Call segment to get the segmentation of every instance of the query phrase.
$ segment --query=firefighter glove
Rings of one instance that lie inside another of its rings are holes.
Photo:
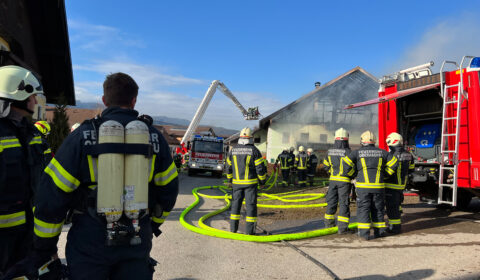
[[[28,279],[38,279],[39,275],[39,269],[54,261],[50,252],[35,250],[22,260],[17,263],[6,272],[2,279],[7,280],[13,279],[17,277],[25,277]]]

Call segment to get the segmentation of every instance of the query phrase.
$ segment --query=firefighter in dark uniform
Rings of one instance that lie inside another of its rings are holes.
[[[16,263],[25,257],[32,246],[33,235],[33,215],[32,210],[33,196],[36,191],[35,187],[38,182],[44,167],[42,139],[40,133],[29,120],[34,112],[36,101],[35,95],[43,93],[41,83],[29,70],[16,66],[5,66],[0,68],[0,276]]]
[[[278,165],[278,163],[280,164],[280,168],[282,177],[282,181],[281,183],[283,187],[287,187],[289,183],[290,169],[291,169],[293,165],[293,161],[288,151],[288,148],[284,148],[282,153],[278,155],[277,159],[275,164]]]
[[[37,121],[34,125],[42,135],[42,143],[44,152],[44,156],[45,164],[46,165],[49,163],[53,156],[52,152],[47,140],[48,135],[50,134],[51,128],[48,122],[46,121]]]
[[[128,219],[125,213],[121,214],[117,235],[107,240],[109,232],[106,217],[97,215],[97,204],[100,200],[96,192],[104,186],[97,186],[98,179],[108,178],[110,174],[104,174],[100,168],[100,155],[93,153],[93,148],[103,146],[97,143],[100,124],[116,122],[124,126],[137,120],[138,112],[133,109],[137,101],[138,87],[136,83],[129,75],[122,73],[115,73],[107,76],[103,85],[104,93],[102,99],[106,107],[99,118],[85,121],[67,137],[46,169],[41,180],[38,194],[35,199],[34,250],[11,275],[34,275],[39,266],[46,262],[57,250],[57,244],[68,209],[73,210],[72,225],[68,233],[66,248],[66,257],[70,272],[69,279],[152,279],[154,262],[149,257],[152,246],[152,232],[157,236],[161,233],[159,228],[174,206],[178,193],[178,181],[177,170],[170,154],[169,146],[159,131],[152,126],[145,125],[150,143],[141,146],[144,148],[149,147],[147,154],[139,151],[134,153],[148,156],[148,167],[145,173],[137,176],[146,176],[148,187],[148,211],[142,213],[137,220]],[[136,148],[119,146],[110,148],[123,149],[121,153]],[[122,201],[131,200],[126,193]],[[129,239],[133,234],[136,239]],[[143,169],[135,172],[142,173]]]
[[[297,172],[299,187],[306,187],[307,164],[308,160],[308,155],[307,155],[303,146],[299,146],[299,152],[295,159],[295,163],[294,166],[297,171]]]
[[[394,174],[397,162],[397,158],[386,151],[375,147],[376,139],[375,135],[371,131],[367,131],[361,134],[361,148],[352,152],[344,158],[344,162],[349,166],[343,171],[349,176],[353,176],[356,172],[357,210],[358,233],[361,238],[366,240],[370,240],[370,228],[372,223],[374,230],[374,238],[386,236],[386,225],[384,220],[385,194],[385,177]]]
[[[237,232],[240,218],[240,212],[243,201],[245,197],[246,213],[246,234],[255,235],[255,227],[257,220],[257,185],[263,186],[266,182],[267,171],[264,161],[265,161],[260,152],[253,144],[252,131],[248,127],[241,130],[240,134],[240,138],[237,145],[232,148],[227,157],[227,178],[232,184],[233,193],[232,194],[232,200],[230,220],[231,220],[231,232]]]
[[[289,183],[290,185],[294,186],[296,182],[297,172],[297,171],[294,165],[295,163],[295,153],[294,155],[295,148],[292,146],[289,151],[289,155],[291,159],[292,163],[290,170],[290,174]]]
[[[318,163],[318,159],[314,153],[312,148],[308,148],[307,151],[307,157],[308,155],[307,164],[307,178],[310,186],[312,187],[314,182],[314,178],[315,176],[316,170]]]
[[[389,221],[389,226],[387,231],[393,234],[399,234],[401,231],[401,214],[400,209],[403,198],[403,192],[407,183],[408,176],[409,172],[415,168],[413,156],[403,148],[403,137],[399,134],[394,132],[388,135],[386,142],[390,149],[390,153],[396,157],[398,161],[398,166],[394,175],[386,179],[385,188],[386,206],[386,210]]]
[[[338,233],[343,234],[347,232],[350,217],[349,196],[351,189],[351,179],[343,174],[344,173],[345,163],[342,159],[351,152],[349,145],[349,134],[347,130],[340,128],[335,133],[334,147],[327,151],[327,156],[323,161],[324,167],[330,175],[329,179],[330,181],[326,197],[327,205],[325,216],[325,221],[326,227],[333,227],[335,224],[335,214],[337,210],[337,205],[338,203],[339,212],[337,218]]]

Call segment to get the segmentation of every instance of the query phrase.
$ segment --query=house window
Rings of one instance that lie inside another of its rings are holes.
[[[303,142],[308,142],[309,138],[309,133],[301,133],[300,136],[300,141]]]
[[[326,134],[320,134],[320,143],[327,143],[328,139],[328,135]]]
[[[284,144],[288,144],[289,142],[289,133],[287,132],[283,132],[282,135],[282,143]]]
[[[259,136],[258,138],[254,138],[254,143],[261,143],[261,139]]]

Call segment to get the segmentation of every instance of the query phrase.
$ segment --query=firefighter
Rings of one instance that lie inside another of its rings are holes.
[[[36,103],[36,94],[43,94],[42,85],[31,71],[17,66],[2,66],[0,70],[0,195],[0,274],[5,273],[7,269],[26,256],[32,245],[33,221],[32,204],[33,197],[36,192],[35,186],[38,182],[44,166],[43,155],[44,151],[40,132],[35,127],[29,120],[33,114]]]
[[[177,169],[180,169],[182,165],[182,158],[181,154],[178,153],[173,156],[173,160]]]
[[[296,183],[297,171],[295,167],[295,158],[296,158],[294,153],[295,149],[293,146],[291,146],[289,151],[289,155],[291,159],[292,163],[290,170],[290,177],[289,182],[291,186],[295,186]]]
[[[46,121],[37,121],[34,125],[39,131],[42,135],[42,143],[44,152],[44,156],[45,164],[46,165],[49,163],[53,156],[52,152],[48,143],[47,138],[50,133],[51,129],[50,124]]]
[[[255,227],[257,220],[257,186],[259,183],[262,189],[266,182],[267,172],[263,157],[260,152],[253,144],[252,131],[247,127],[241,130],[238,144],[232,148],[227,157],[227,178],[232,185],[233,190],[230,220],[231,224],[231,232],[237,232],[240,218],[240,211],[244,197],[245,198],[246,212],[246,234],[255,235]]]
[[[396,157],[384,150],[375,147],[376,139],[375,135],[370,131],[365,131],[361,136],[361,148],[352,152],[344,158],[344,162],[348,165],[343,172],[352,178],[357,173],[356,180],[358,236],[366,240],[371,239],[370,234],[370,228],[372,223],[374,230],[374,238],[383,237],[386,233],[386,225],[384,220],[385,194],[385,173],[391,175],[395,172],[397,161]]]
[[[69,279],[152,279],[154,261],[149,257],[152,244],[152,233],[158,236],[162,233],[159,228],[174,206],[178,193],[178,181],[177,170],[171,157],[168,144],[158,130],[137,119],[139,113],[133,109],[137,101],[138,87],[136,83],[129,75],[122,73],[114,73],[107,76],[103,85],[104,93],[102,100],[107,108],[97,118],[85,121],[66,138],[52,160],[46,168],[40,183],[38,195],[35,199],[34,244],[33,253],[19,264],[16,270],[10,272],[8,276],[35,275],[38,268],[57,252],[57,244],[67,210],[73,209],[72,225],[68,233],[66,248],[66,257],[70,273]],[[103,205],[113,205],[112,208],[103,208]],[[132,185],[126,181],[138,182]]]
[[[398,161],[398,166],[394,175],[386,179],[385,189],[386,205],[386,210],[389,221],[389,226],[387,231],[393,234],[399,234],[401,231],[401,215],[400,210],[403,199],[403,192],[407,183],[407,180],[409,171],[413,170],[415,166],[413,156],[403,148],[403,137],[399,134],[394,132],[388,135],[386,142],[390,150],[390,154],[396,157]]]
[[[349,132],[343,128],[340,129],[336,130],[334,144],[333,148],[329,149],[327,153],[327,157],[323,160],[324,167],[330,175],[329,179],[330,181],[326,197],[327,207],[324,218],[326,227],[333,227],[335,224],[335,214],[337,210],[337,205],[338,203],[339,212],[337,218],[338,233],[341,234],[347,233],[350,216],[349,199],[349,195],[351,191],[351,179],[343,174],[343,172],[345,165],[343,158],[351,152],[349,145]]]
[[[188,166],[189,158],[189,154],[188,152],[186,153],[185,154],[183,158],[183,164],[184,166]]]
[[[309,183],[312,188],[316,171],[316,170],[318,163],[318,159],[314,153],[313,155],[313,150],[312,148],[308,148],[307,151],[307,157],[308,155],[307,164],[307,178]]]
[[[306,187],[306,182],[307,166],[308,156],[305,152],[304,146],[300,146],[299,148],[299,152],[295,159],[295,163],[294,166],[297,171],[297,172],[299,187]]]
[[[278,155],[277,159],[275,164],[277,165],[280,164],[280,168],[282,176],[282,181],[281,183],[283,187],[287,187],[289,183],[288,181],[289,181],[290,170],[293,165],[293,162],[291,156],[290,156],[288,148],[285,147],[282,152],[282,153]]]

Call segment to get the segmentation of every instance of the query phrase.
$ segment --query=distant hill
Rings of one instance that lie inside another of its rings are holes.
[[[185,119],[168,117],[166,116],[152,116],[155,124],[160,125],[175,125],[188,127],[190,121]],[[86,102],[76,101],[77,106],[72,106],[73,108],[88,109],[95,109],[103,107],[103,104],[92,102]],[[216,134],[225,136],[234,134],[238,132],[237,130],[220,127],[213,126],[206,124],[202,123],[199,125],[209,126],[213,127]]]
[[[160,125],[177,125],[188,126],[190,122],[191,121],[185,120],[187,119],[174,118],[163,116],[152,116],[153,120],[154,118],[154,123]]]
[[[71,107],[83,109],[91,109],[104,108],[104,106],[103,104],[99,102],[100,103],[90,102],[82,102],[77,100],[76,102],[76,106],[71,106]]]
[[[190,123],[190,121],[185,119],[173,118],[168,117],[164,116],[152,116],[153,120],[154,118],[154,123],[160,125],[178,125],[187,127]],[[207,126],[211,126],[217,135],[229,136],[238,132],[237,130],[220,127],[208,125],[208,124],[201,123],[200,125]]]

